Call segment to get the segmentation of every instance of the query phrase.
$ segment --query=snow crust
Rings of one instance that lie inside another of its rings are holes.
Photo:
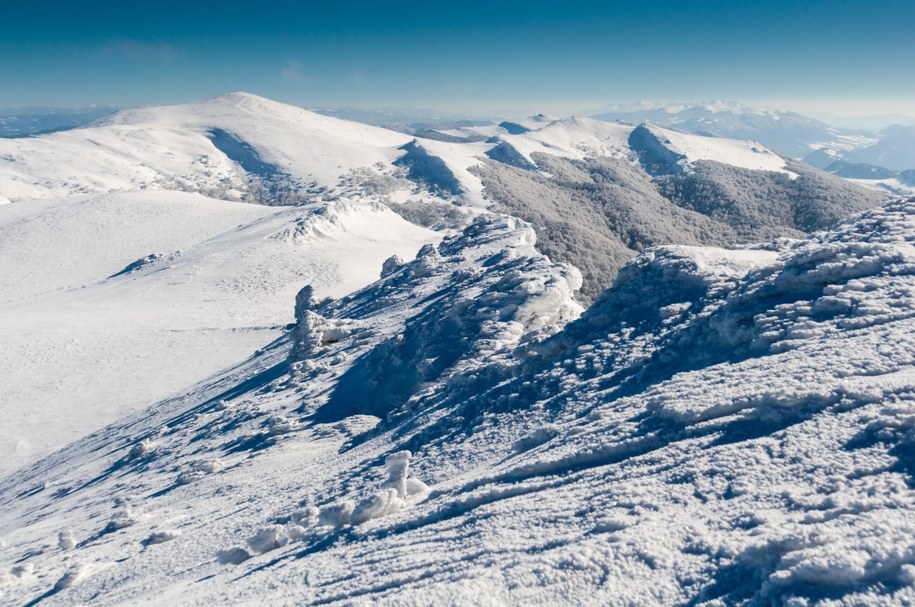
[[[915,502],[912,461],[915,429],[915,199],[892,202],[812,237],[741,248],[661,247],[648,250],[622,269],[614,285],[583,314],[570,297],[578,282],[576,273],[537,254],[531,229],[515,218],[485,217],[403,264],[389,263],[384,277],[350,296],[324,303],[307,293],[299,298],[296,329],[287,339],[187,392],[80,441],[0,483],[4,599],[70,604],[89,601],[100,605],[222,602],[444,604],[470,603],[900,605],[915,600]],[[410,478],[428,486],[422,498],[410,501]],[[71,533],[77,544],[67,551],[57,545],[59,532]],[[152,438],[156,447],[130,458],[133,446]],[[145,541],[162,529],[171,539],[156,544]],[[179,482],[188,470],[199,473],[192,483]],[[272,432],[281,417],[288,432]]]

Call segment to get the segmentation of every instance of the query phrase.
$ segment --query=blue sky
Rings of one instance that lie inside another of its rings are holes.
[[[605,2],[442,2],[348,3],[293,1],[206,2],[163,0],[149,3],[27,0],[4,0],[0,7],[4,27],[0,42],[0,107],[158,104],[187,101],[233,90],[243,90],[306,106],[414,106],[466,112],[511,110],[567,112],[626,101],[724,99],[841,113],[915,112],[915,2],[819,0],[758,2],[705,0]]]

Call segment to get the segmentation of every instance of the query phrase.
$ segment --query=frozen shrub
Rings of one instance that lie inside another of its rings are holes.
[[[268,434],[272,436],[276,436],[291,433],[301,428],[301,424],[295,420],[290,420],[283,417],[277,417],[269,421]]]
[[[163,531],[154,532],[143,542],[148,545],[163,543],[173,540],[180,536],[180,532],[176,530],[165,530]]]
[[[320,510],[314,506],[310,506],[292,513],[289,518],[289,521],[294,524],[306,527],[314,525],[318,522],[318,518],[320,514]]]
[[[220,564],[230,564],[237,565],[249,559],[252,555],[246,549],[239,547],[235,547],[227,550],[222,550],[217,553],[217,559]]]
[[[296,294],[294,315],[297,320],[301,319],[306,311],[312,311],[316,309],[317,303],[314,294],[314,288],[310,285],[306,285]]]
[[[188,484],[206,476],[222,470],[223,466],[222,462],[216,458],[211,459],[201,460],[192,463],[188,470],[180,474],[176,482],[179,484]]]
[[[406,481],[406,486],[407,496],[416,499],[424,498],[430,491],[429,487],[421,480],[414,478],[408,478]]]
[[[154,443],[149,439],[144,439],[132,447],[128,453],[128,459],[137,459],[151,452],[154,447]]]
[[[289,524],[284,527],[284,531],[286,535],[290,541],[298,541],[302,539],[306,536],[307,532],[306,528],[302,526],[294,524]]]
[[[116,511],[105,527],[105,532],[111,532],[120,530],[132,526],[136,524],[137,520],[129,503],[124,503],[120,509]]]
[[[383,487],[396,490],[396,497],[403,499],[410,497],[415,497],[421,494],[429,492],[426,484],[419,480],[414,478],[409,478],[409,463],[411,456],[411,452],[405,450],[387,456],[385,460],[385,464],[388,474],[388,478],[383,485]]]
[[[62,576],[56,583],[54,587],[55,591],[57,591],[72,587],[74,585],[87,574],[87,567],[80,565],[78,565]]]
[[[411,455],[409,451],[400,451],[386,457],[385,464],[388,474],[388,478],[384,485],[386,487],[390,487],[396,491],[396,497],[403,498],[407,496],[407,491],[406,482],[409,471],[409,462]]]
[[[380,277],[383,278],[395,272],[403,265],[404,261],[398,255],[393,255],[384,261],[382,267]]]

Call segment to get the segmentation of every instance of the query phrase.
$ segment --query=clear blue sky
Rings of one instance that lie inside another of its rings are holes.
[[[212,1],[158,0],[149,2],[95,1],[1,0],[0,5],[0,107],[158,104],[187,101],[233,90],[243,90],[306,106],[414,106],[470,112],[511,108],[560,112],[634,100],[759,99],[784,106],[808,103],[830,112],[855,104],[874,113],[903,110],[915,100],[915,7],[913,0],[696,1],[560,2],[439,1],[405,2]]]

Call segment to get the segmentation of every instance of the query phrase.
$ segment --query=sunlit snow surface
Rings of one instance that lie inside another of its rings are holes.
[[[86,438],[5,480],[0,488],[4,604],[12,604],[456,604],[904,604],[915,600],[915,200],[892,202],[808,239],[734,250],[684,247],[651,248],[623,269],[612,287],[583,315],[570,296],[581,280],[576,271],[553,264],[533,249],[534,233],[515,218],[485,217],[405,264],[387,263],[382,279],[348,297],[324,303],[300,295],[296,329],[241,365]]]
[[[125,415],[146,406],[239,361],[280,335],[293,316],[295,292],[310,282],[322,297],[345,295],[377,279],[383,260],[394,253],[410,258],[422,244],[438,240],[439,234],[409,223],[385,207],[365,202],[338,201],[297,207],[272,207],[216,200],[182,192],[148,191],[22,202],[6,206],[0,216],[0,366],[3,370],[3,432],[0,436],[0,474],[7,473]]]

